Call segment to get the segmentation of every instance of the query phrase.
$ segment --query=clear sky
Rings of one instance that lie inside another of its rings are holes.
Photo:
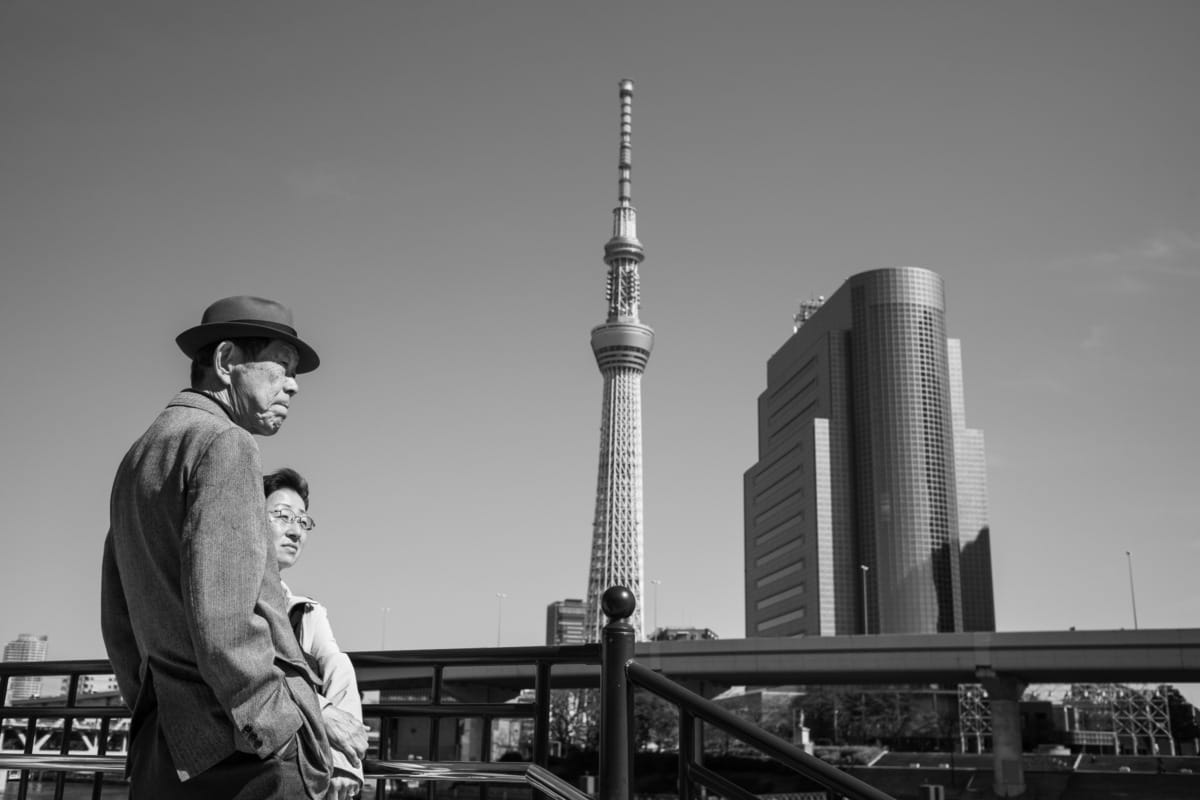
[[[605,319],[603,250],[617,197],[618,80],[633,78],[633,197],[644,247],[642,317],[658,337],[643,383],[646,579],[662,581],[646,622],[711,627],[724,638],[743,637],[742,473],[756,461],[756,406],[769,356],[787,339],[798,300],[833,292],[852,273],[903,264],[930,268],[946,278],[949,334],[963,341],[967,423],[986,432],[998,629],[1131,628],[1130,551],[1140,627],[1200,626],[1200,432],[1195,421],[1200,330],[1200,4],[1193,2],[653,2],[72,2],[8,0],[0,4],[0,347],[4,386],[0,433],[0,643],[26,631],[50,635],[50,658],[99,657],[98,574],[111,477],[124,451],[186,380],[187,363],[172,341],[214,298],[255,293],[287,301],[324,366],[306,377],[283,432],[260,442],[264,467],[293,466],[311,478],[317,529],[289,584],[326,602],[344,649],[494,646],[542,643],[546,604],[585,593],[595,491],[602,382],[589,348],[589,329]]]

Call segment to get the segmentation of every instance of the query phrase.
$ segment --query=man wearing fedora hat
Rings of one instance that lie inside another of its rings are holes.
[[[323,798],[330,784],[331,744],[355,760],[365,753],[366,735],[358,721],[339,718],[337,710],[323,710],[314,688],[321,681],[310,669],[290,626],[262,499],[262,475],[255,435],[274,435],[286,419],[298,387],[296,376],[318,368],[317,352],[297,336],[290,309],[275,301],[240,295],[219,300],[207,308],[200,323],[177,336],[177,345],[192,360],[191,387],[178,393],[123,458],[113,482],[102,569],[101,618],[103,637],[123,697],[133,710],[128,766],[132,798],[202,799]]]

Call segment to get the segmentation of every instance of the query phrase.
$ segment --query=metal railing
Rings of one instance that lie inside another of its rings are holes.
[[[124,774],[125,754],[109,755],[109,742],[112,735],[127,724],[129,712],[116,698],[116,705],[94,705],[80,699],[80,683],[83,677],[110,674],[112,668],[107,660],[62,662],[0,662],[0,698],[7,698],[12,678],[19,676],[39,678],[62,675],[68,678],[67,691],[61,704],[45,705],[29,701],[0,706],[0,723],[13,722],[9,729],[22,731],[24,741],[20,753],[6,752],[5,742],[0,740],[0,771],[6,775],[8,770],[20,770],[17,800],[26,800],[32,771],[55,772],[54,798],[63,798],[67,773],[83,772],[92,774],[93,797],[99,799],[105,774]],[[72,751],[73,734],[88,733],[93,735],[95,752],[80,754]],[[53,739],[59,740],[56,748],[38,747]],[[0,775],[0,785],[8,782]],[[47,749],[56,749],[57,753],[47,753]]]
[[[489,784],[523,784],[552,800],[593,800],[589,796],[549,770],[551,687],[600,688],[600,724],[598,792],[599,800],[633,800],[633,695],[637,686],[675,705],[679,712],[678,792],[681,800],[695,800],[704,790],[727,800],[756,800],[755,795],[704,764],[703,725],[710,725],[737,738],[837,798],[852,800],[893,800],[889,796],[634,661],[634,630],[627,620],[637,606],[631,592],[620,586],[607,590],[602,603],[609,620],[600,645],[351,653],[361,690],[388,689],[388,701],[364,705],[364,718],[378,720],[377,757],[364,760],[364,776],[376,781],[375,797],[384,800],[396,781],[424,783],[427,800],[435,799],[435,785],[442,782],[479,784],[481,800],[487,800]],[[0,698],[14,676],[67,676],[69,689],[62,701],[15,701],[0,708],[0,722],[24,721],[7,729],[25,731],[20,753],[0,747],[0,771],[20,770],[18,800],[26,800],[32,772],[55,773],[54,798],[62,800],[67,774],[85,774],[92,783],[92,800],[100,800],[106,776],[123,776],[129,711],[111,694],[117,705],[94,705],[95,696],[79,694],[82,676],[108,674],[108,661],[0,662]],[[493,720],[533,719],[532,751],[528,762],[491,761]],[[477,760],[452,760],[462,755],[454,744],[442,739],[443,720],[478,720]],[[422,756],[406,758],[402,748],[416,740],[399,736],[399,724],[416,718],[428,721]],[[86,752],[78,752],[80,726],[85,725],[95,740]],[[518,690],[532,688],[532,702],[510,702]],[[58,740],[51,753],[43,745]],[[110,739],[119,750],[110,753]]]
[[[681,800],[697,797],[696,788],[702,787],[727,800],[757,800],[754,794],[703,765],[702,723],[707,723],[739,739],[835,796],[855,800],[893,800],[889,795],[740,718],[714,702],[691,692],[673,681],[634,661],[634,628],[626,621],[636,609],[635,597],[626,587],[612,587],[605,592],[601,604],[609,620],[603,632],[600,797],[604,800],[633,800],[633,739],[631,731],[634,686],[638,686],[677,706],[679,713],[678,789]]]
[[[488,783],[526,783],[559,800],[584,800],[586,796],[549,772],[550,693],[553,684],[585,682],[598,687],[599,646],[595,645],[360,653],[352,654],[360,689],[389,688],[396,692],[401,686],[411,699],[363,705],[365,719],[379,719],[378,758],[365,760],[364,777],[376,780],[376,800],[386,799],[390,780],[425,781],[426,797],[433,800],[436,781],[480,783],[486,800]],[[492,722],[501,719],[533,719],[531,762],[492,762]],[[442,720],[479,720],[478,761],[445,760],[443,756],[456,754],[453,746],[443,745]],[[428,721],[424,752],[418,760],[406,759],[394,730],[402,721],[415,719]],[[480,702],[469,697],[479,691],[481,670],[489,670],[487,681],[503,683],[503,695],[513,696],[521,689],[532,688],[533,702]],[[496,668],[507,668],[499,679]],[[572,675],[555,675],[569,669]]]

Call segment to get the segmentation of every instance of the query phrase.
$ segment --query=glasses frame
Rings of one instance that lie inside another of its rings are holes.
[[[286,528],[296,524],[305,532],[311,532],[316,526],[315,520],[305,512],[297,512],[286,506],[280,506],[268,511],[268,517],[274,523]]]

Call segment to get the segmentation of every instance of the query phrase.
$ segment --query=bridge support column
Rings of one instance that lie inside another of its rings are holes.
[[[1021,760],[1022,748],[1021,725],[1019,710],[1020,698],[1027,684],[1019,679],[1006,676],[984,677],[982,683],[988,695],[991,719],[994,775],[993,790],[997,797],[1016,797],[1024,794],[1026,788]]]

